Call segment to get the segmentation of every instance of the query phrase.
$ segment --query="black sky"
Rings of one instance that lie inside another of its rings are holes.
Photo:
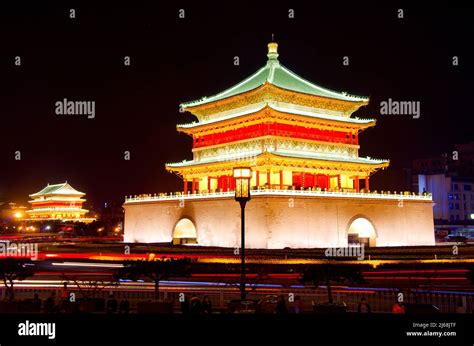
[[[0,9],[1,48],[0,53],[1,118],[0,155],[0,201],[26,201],[29,193],[35,192],[47,184],[68,180],[74,187],[87,193],[87,199],[96,206],[108,201],[121,201],[125,195],[179,190],[182,185],[177,177],[165,171],[164,163],[191,159],[191,139],[175,130],[176,124],[193,120],[191,115],[178,113],[178,103],[214,94],[238,82],[260,68],[266,62],[266,46],[273,32],[279,45],[280,61],[301,76],[324,87],[372,97],[369,106],[357,112],[357,116],[377,118],[377,126],[361,134],[361,155],[391,159],[391,170],[375,174],[372,187],[394,189],[401,180],[399,169],[409,166],[412,159],[450,151],[454,144],[474,140],[471,122],[474,66],[471,48],[474,35],[474,13],[472,9],[443,7],[415,8],[394,4],[382,8],[357,3],[326,5],[316,2],[255,2],[177,3],[169,6],[133,1],[127,6],[111,3],[98,6],[64,2]],[[88,119],[84,116],[57,116],[53,103],[63,99],[96,101],[96,119]],[[413,119],[409,116],[379,116],[379,101],[388,99],[421,102],[421,118]],[[22,56],[22,67],[14,66],[14,56]],[[350,66],[342,66],[342,56],[350,56]],[[131,151],[131,161],[125,161],[122,154],[126,150]],[[404,19],[397,19],[397,8],[404,8]],[[131,66],[123,66],[124,56],[131,56]],[[69,19],[69,8],[76,9],[76,19]],[[14,153],[21,150],[22,161],[14,161]],[[288,9],[295,9],[295,19],[288,19]],[[233,66],[233,56],[240,56],[240,66]],[[185,9],[185,19],[178,19],[179,8]],[[459,56],[459,66],[452,66],[453,55]]]

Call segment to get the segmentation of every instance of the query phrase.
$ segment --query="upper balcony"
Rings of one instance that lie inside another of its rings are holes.
[[[346,191],[329,191],[324,189],[314,188],[310,188],[302,190],[292,189],[264,188],[258,188],[251,191],[252,196],[283,196],[306,197],[346,198],[351,199],[384,199],[397,200],[432,201],[432,197],[431,193],[417,193],[405,191],[400,192],[380,191],[366,191],[362,192]],[[182,200],[194,200],[214,198],[233,198],[235,191],[229,191],[224,192],[220,191],[210,191],[205,190],[193,193],[189,192],[187,193],[181,192],[153,194],[145,194],[125,197],[125,204],[144,202]]]

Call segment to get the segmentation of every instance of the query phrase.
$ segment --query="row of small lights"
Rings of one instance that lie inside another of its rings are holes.
[[[349,195],[381,195],[392,196],[415,197],[424,197],[428,198],[433,195],[430,193],[420,193],[416,194],[415,192],[403,191],[391,193],[390,191],[379,191],[375,190],[370,192],[348,192],[340,191],[314,190],[290,190],[268,189],[259,189],[253,191],[258,193],[258,191],[265,192],[273,192],[271,191],[283,192],[291,194],[308,194],[315,193]],[[191,193],[189,190],[187,194],[183,192],[152,194],[143,194],[125,197],[125,201],[134,200],[158,199],[162,199],[185,196],[184,197],[208,195],[231,195],[235,191],[231,190],[224,192],[211,192],[204,190],[200,192]]]
[[[389,159],[383,159],[373,158],[369,156],[368,156],[364,159],[377,163],[389,162]],[[189,161],[185,159],[179,162],[169,163],[165,163],[166,166],[178,165],[182,165],[188,162],[196,162],[193,160],[189,160]],[[247,157],[237,157],[234,159],[238,159],[247,158]],[[252,157],[248,157],[249,159]]]

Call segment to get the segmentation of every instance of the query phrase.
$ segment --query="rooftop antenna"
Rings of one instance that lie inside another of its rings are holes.
[[[274,42],[274,33],[272,33],[272,42]]]

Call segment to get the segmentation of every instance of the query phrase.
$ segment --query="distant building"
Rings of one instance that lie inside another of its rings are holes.
[[[438,220],[443,220],[453,222],[474,220],[474,179],[452,177],[446,174],[433,174],[429,175],[417,175],[417,183],[418,191],[423,192],[428,192],[432,193],[433,201],[435,202],[434,211],[434,218]]]
[[[442,155],[426,158],[421,159],[417,159],[413,161],[412,166],[413,171],[417,174],[444,174],[449,171],[449,167],[448,163],[447,154],[442,154]]]
[[[452,156],[451,154],[450,166],[450,170],[458,176],[461,177],[474,177],[474,141],[466,144],[459,144],[455,145],[455,151],[457,155],[458,160],[452,160]]]
[[[31,200],[28,202],[32,204],[31,209],[25,212],[28,216],[27,220],[33,221],[50,220],[70,221],[87,222],[91,222],[95,220],[94,218],[86,218],[85,214],[89,211],[82,208],[82,205],[86,200],[82,198],[86,194],[76,190],[69,184],[66,182],[61,184],[48,185],[40,191],[30,195]]]
[[[436,156],[425,158],[417,159],[412,162],[412,169],[415,174],[449,174],[450,176],[463,177],[474,177],[474,141],[466,144],[455,144],[453,151]]]
[[[474,220],[474,142],[466,144],[456,144],[454,152],[436,157],[414,160],[413,163],[413,187],[415,191],[432,193],[433,201],[435,202],[434,211],[434,218],[437,220],[443,220],[453,222]]]

